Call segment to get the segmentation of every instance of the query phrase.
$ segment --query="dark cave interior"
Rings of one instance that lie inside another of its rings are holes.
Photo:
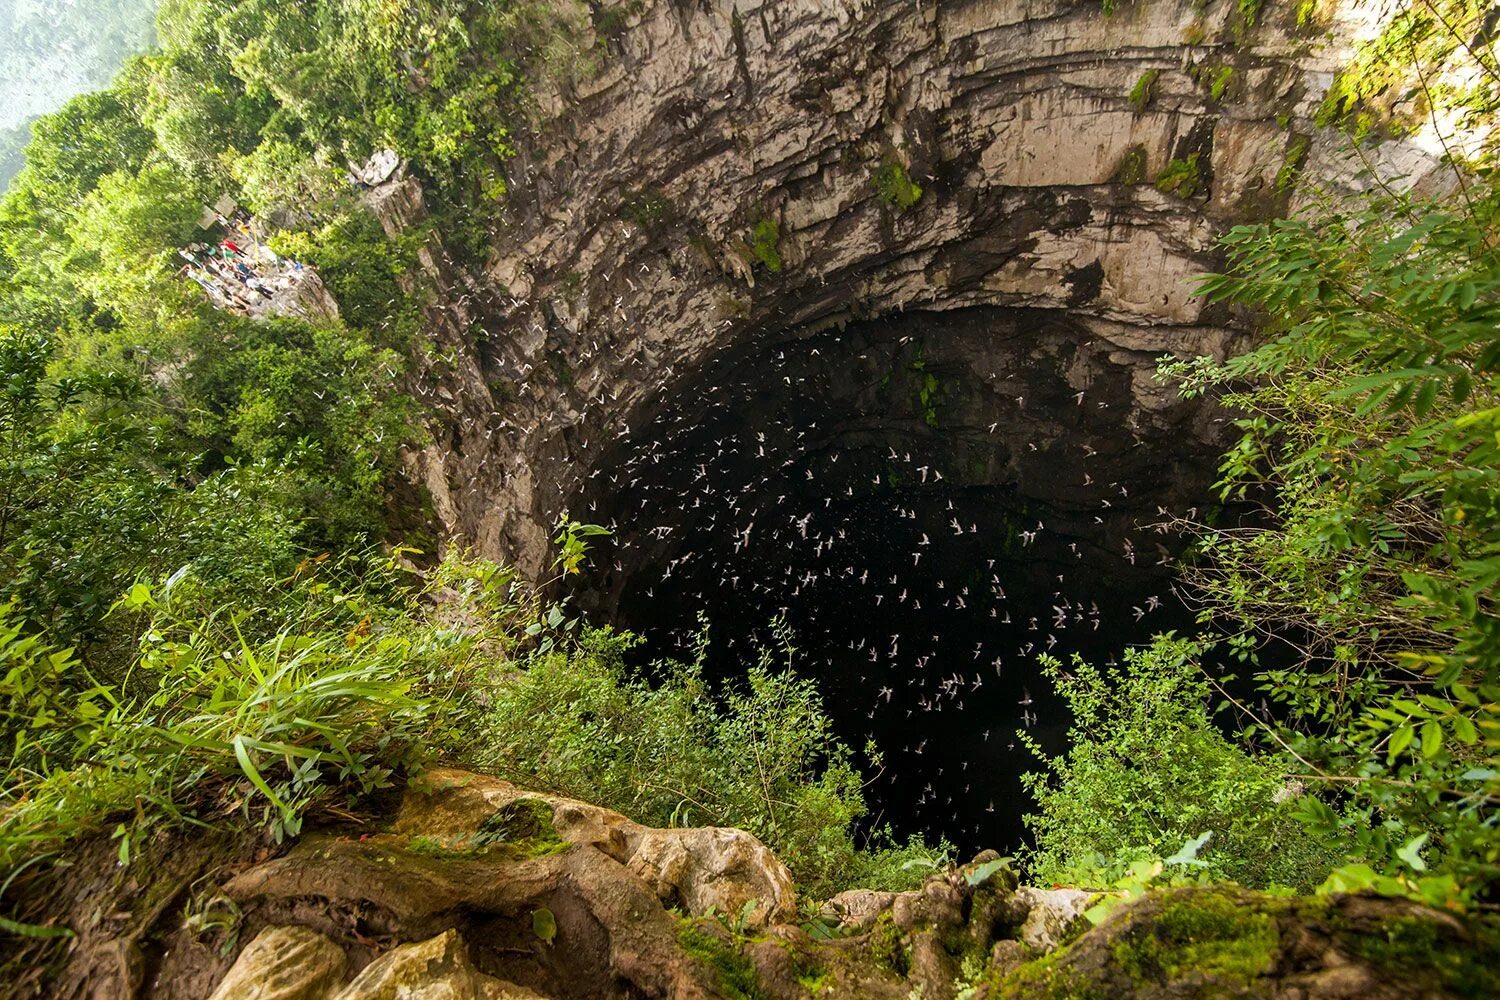
[[[906,314],[814,331],[783,331],[722,354],[697,371],[681,375],[599,464],[570,508],[573,515],[614,529],[598,542],[576,592],[584,610],[646,636],[643,658],[690,658],[701,611],[711,631],[704,672],[715,682],[730,681],[775,641],[771,622],[782,615],[793,632],[797,670],[815,678],[842,738],[857,750],[872,738],[883,753],[884,769],[867,790],[874,824],[947,838],[963,850],[1018,847],[1027,803],[1018,776],[1040,765],[1018,734],[1026,733],[1049,755],[1065,749],[1068,713],[1038,670],[1038,654],[1106,661],[1156,633],[1189,625],[1192,616],[1172,592],[1170,567],[1178,542],[1157,527],[1169,514],[1207,507],[1216,456],[1210,418],[1190,405],[1141,406],[1136,387],[1154,370],[1155,356],[1109,344],[1052,312],[974,308]]]

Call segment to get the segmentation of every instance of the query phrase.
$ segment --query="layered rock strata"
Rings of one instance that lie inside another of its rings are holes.
[[[1119,347],[1140,386],[1151,385],[1142,355],[1225,352],[1243,325],[1194,295],[1195,276],[1214,265],[1214,239],[1231,223],[1286,211],[1298,176],[1349,179],[1361,161],[1311,122],[1343,48],[1321,28],[1298,28],[1294,10],[1267,3],[1252,26],[1234,3],[1138,2],[1106,14],[1095,0],[733,0],[635,0],[594,5],[593,69],[542,87],[540,122],[509,169],[511,187],[484,280],[459,280],[435,244],[424,259],[441,292],[427,313],[434,362],[417,389],[433,415],[434,441],[408,458],[449,535],[537,575],[545,565],[547,528],[577,497],[611,441],[635,427],[686,375],[731,346],[800,335],[903,311],[988,307],[1053,311],[1084,339]],[[421,189],[398,180],[373,194],[393,230],[421,217]],[[1414,146],[1392,146],[1367,154],[1419,177],[1435,164]],[[1171,401],[1151,390],[1122,419],[1122,434]]]

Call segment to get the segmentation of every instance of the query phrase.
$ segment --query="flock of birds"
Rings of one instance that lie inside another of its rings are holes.
[[[710,370],[650,422],[616,443],[616,457],[591,473],[580,517],[609,525],[614,533],[597,547],[587,591],[613,595],[614,617],[647,636],[649,656],[691,656],[704,616],[710,628],[708,676],[728,681],[774,640],[771,622],[780,617],[792,628],[798,671],[815,676],[841,736],[856,749],[872,739],[882,752],[883,769],[870,790],[883,823],[972,846],[1005,846],[1019,836],[1020,772],[1036,767],[1023,733],[1052,753],[1062,749],[1068,718],[1035,663],[1043,652],[1065,661],[1076,652],[1104,663],[1126,644],[1178,624],[1175,598],[1139,588],[1164,581],[1170,557],[1149,525],[1115,537],[1148,499],[1131,499],[1135,484],[1113,480],[1105,441],[1088,437],[1047,447],[1075,447],[1093,499],[1084,508],[1058,512],[1003,483],[977,482],[950,443],[1026,451],[1032,442],[1012,440],[1015,413],[1026,401],[999,387],[982,421],[934,429],[917,414],[900,414],[904,388],[872,388],[880,368],[901,370],[902,343],[892,340],[855,357],[773,348],[763,356]]]

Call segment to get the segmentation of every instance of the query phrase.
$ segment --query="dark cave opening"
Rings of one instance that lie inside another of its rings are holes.
[[[617,440],[572,505],[573,515],[610,526],[577,590],[585,610],[645,635],[644,658],[690,657],[702,614],[711,628],[705,672],[716,682],[733,678],[775,641],[770,623],[783,615],[795,638],[797,670],[815,678],[842,738],[857,750],[874,739],[885,767],[869,788],[871,822],[951,840],[962,850],[1017,847],[1027,804],[1019,775],[1040,765],[1017,733],[1027,734],[1049,755],[1063,751],[1069,718],[1035,662],[1040,653],[1106,662],[1157,632],[1189,626],[1192,616],[1173,594],[1170,568],[1177,541],[1156,528],[1169,514],[1207,505],[1216,457],[1214,419],[1200,408],[1142,393],[1156,356],[1100,339],[1052,312],[984,308],[905,314],[823,330],[782,332],[723,354],[667,387],[654,410]]]

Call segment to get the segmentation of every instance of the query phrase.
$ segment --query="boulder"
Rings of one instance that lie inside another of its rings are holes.
[[[211,996],[211,1000],[326,1000],[344,977],[346,955],[336,944],[314,930],[299,926],[271,926],[260,932],[243,951]]]
[[[644,827],[613,810],[571,799],[522,789],[505,780],[454,769],[435,767],[409,783],[392,831],[398,835],[435,837],[440,840],[460,840],[473,835],[502,809],[524,799],[544,803],[552,810],[552,822],[558,837],[569,843],[592,846],[616,860],[627,861]]]
[[[716,911],[744,917],[747,926],[759,928],[769,923],[796,919],[795,892],[790,874],[770,850],[746,832],[725,827],[642,831],[627,867],[653,889],[666,906],[678,906],[694,916]]]
[[[484,974],[474,968],[465,945],[456,931],[450,930],[425,941],[398,946],[369,965],[337,996],[336,1000],[544,1000],[543,996],[531,990]]]
[[[863,889],[854,889],[837,894],[826,901],[821,911],[822,916],[846,926],[864,930],[873,925],[880,915],[891,908],[898,894],[893,892]]]
[[[1026,907],[1026,916],[1018,932],[1019,939],[1029,947],[1039,952],[1051,951],[1066,941],[1070,933],[1078,927],[1085,911],[1096,894],[1080,889],[1041,889],[1023,886],[1016,893],[1017,902]]]
[[[454,845],[470,843],[478,831],[502,810],[524,800],[546,804],[557,836],[566,843],[590,846],[624,864],[668,905],[681,907],[688,915],[701,916],[714,910],[736,915],[754,901],[747,918],[752,927],[794,918],[797,909],[791,874],[773,853],[751,834],[733,828],[655,829],[641,825],[612,810],[560,796],[527,791],[505,781],[452,769],[432,769],[410,785],[392,831],[399,835],[431,838]]]

